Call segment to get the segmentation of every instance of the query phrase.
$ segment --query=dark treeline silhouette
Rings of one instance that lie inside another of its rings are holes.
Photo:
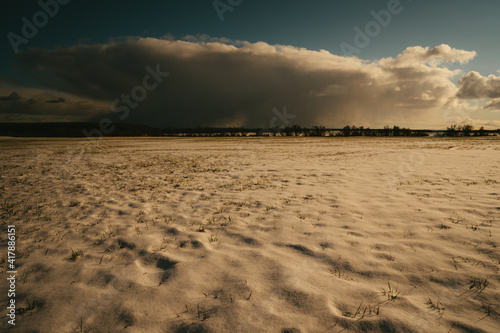
[[[335,129],[322,126],[302,127],[298,125],[282,128],[245,128],[241,127],[221,128],[208,127],[186,128],[173,128],[159,129],[141,125],[118,123],[113,124],[112,130],[103,131],[99,123],[0,123],[0,136],[29,137],[85,137],[89,135],[96,136],[130,137],[143,136],[177,136],[200,137],[230,137],[253,136],[294,136],[321,137],[325,136],[334,137],[421,137],[430,135],[455,137],[462,136],[477,136],[500,135],[500,130],[486,130],[482,127],[476,131],[472,125],[452,125],[445,130],[417,130],[396,126],[386,126],[381,129],[372,129],[361,126],[347,126]]]
[[[489,130],[485,130],[483,126],[478,130],[475,130],[473,125],[468,124],[464,124],[466,125],[452,125],[446,129],[445,135],[450,137],[467,136],[487,136],[492,134],[490,133],[496,133],[500,134],[500,129],[499,129],[495,131]]]
[[[294,125],[290,127],[261,129],[263,128],[250,129],[241,127],[231,128],[203,128],[199,127],[195,129],[166,129],[164,135],[169,136],[272,136],[295,136],[318,137],[324,136],[347,137],[357,137],[361,136],[378,137],[422,137],[429,136],[431,132],[436,136],[486,136],[500,134],[500,129],[496,130],[486,130],[482,126],[480,130],[475,131],[472,125],[452,126],[456,131],[450,134],[449,127],[446,131],[440,130],[414,130],[407,128],[396,126],[391,127],[385,126],[381,129],[371,129],[368,127],[358,126],[346,126],[340,129],[327,128],[323,126],[314,126],[310,128]]]
[[[418,137],[425,136],[429,136],[429,131],[425,130],[412,130],[408,128],[401,128],[398,126],[394,126],[392,127],[386,126],[382,129],[375,129],[365,128],[362,126],[358,127],[354,126],[345,126],[341,131],[341,132],[336,134],[336,136],[373,136],[400,137],[398,136],[412,137],[416,136]]]
[[[420,137],[429,136],[431,132],[436,136],[468,136],[472,135],[479,136],[484,136],[500,134],[500,129],[496,130],[486,130],[482,126],[480,130],[475,131],[472,125],[452,125],[456,132],[449,132],[450,127],[446,131],[440,130],[414,130],[407,128],[396,126],[391,127],[385,126],[381,129],[372,129],[362,126],[346,126],[341,129],[327,128],[323,126],[314,126],[310,128],[294,125],[290,127],[280,128],[258,128],[252,129],[240,127],[226,128],[218,128],[202,127],[182,129],[165,129],[164,136],[213,136],[217,137],[224,136],[296,136],[319,137],[324,136],[347,137],[367,136],[378,137]]]
[[[313,137],[328,136],[348,137],[355,136],[428,136],[429,130],[413,130],[396,126],[391,128],[386,126],[382,129],[371,129],[367,127],[346,126],[341,129],[337,129],[327,128],[323,126],[314,126],[310,128],[294,125],[290,127],[280,128],[273,128],[261,129],[263,128],[249,129],[240,127],[238,128],[207,128],[185,129],[169,129],[165,130],[165,135],[198,136],[309,136]]]
[[[151,136],[163,136],[163,130],[152,128],[148,126],[120,123],[115,123],[109,132],[98,131],[100,128],[100,124],[91,122],[67,122],[51,123],[0,123],[0,136],[27,137],[64,137],[71,138],[86,137],[85,133],[90,133],[91,137],[106,136],[120,136],[127,137],[142,136],[146,135]]]

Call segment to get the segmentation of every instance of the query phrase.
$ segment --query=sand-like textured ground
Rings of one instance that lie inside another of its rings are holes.
[[[145,139],[106,139],[96,146],[86,140],[0,139],[0,210],[2,225],[2,247],[6,247],[6,224],[17,225],[17,301],[20,307],[14,328],[3,314],[0,331],[17,332],[463,332],[498,332],[500,327],[500,175],[500,140],[495,138],[467,139],[411,138],[283,138]],[[3,301],[6,296],[6,254],[3,250],[1,262],[2,280],[0,287]]]

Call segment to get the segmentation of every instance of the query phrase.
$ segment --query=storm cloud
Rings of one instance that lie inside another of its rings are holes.
[[[0,96],[0,102],[13,102],[17,101],[21,98],[17,92],[13,92],[7,96]]]
[[[470,72],[459,81],[460,89],[451,80],[462,72],[446,67],[452,63],[466,63],[476,56],[476,52],[455,49],[445,44],[435,47],[410,47],[397,56],[369,62],[353,57],[341,57],[324,50],[316,51],[284,45],[272,45],[262,42],[255,43],[200,39],[191,36],[186,40],[172,40],[148,38],[137,38],[94,45],[82,45],[49,49],[32,49],[20,52],[17,56],[21,65],[38,84],[48,89],[66,94],[63,99],[46,97],[46,101],[60,101],[65,103],[43,103],[55,110],[62,107],[65,113],[69,112],[95,120],[104,117],[117,118],[114,107],[126,105],[119,96],[130,95],[134,87],[141,86],[148,72],[147,67],[160,69],[171,74],[154,89],[146,90],[147,96],[126,114],[126,122],[147,124],[158,127],[231,126],[268,127],[275,108],[280,110],[286,105],[289,114],[295,115],[294,123],[307,126],[313,125],[340,126],[353,123],[371,125],[381,121],[389,122],[416,121],[451,105],[459,98],[469,98],[468,85]],[[95,109],[75,108],[75,99],[88,101]],[[499,91],[487,91],[485,96],[494,98]],[[5,112],[5,102],[0,102],[0,114]],[[19,103],[17,112],[23,112],[23,106]]]

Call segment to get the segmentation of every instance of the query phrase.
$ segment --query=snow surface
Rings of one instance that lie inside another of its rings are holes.
[[[0,138],[0,215],[2,223],[2,247],[6,248],[6,225],[15,224],[17,231],[17,314],[15,327],[8,326],[5,314],[1,322],[0,332],[397,332],[498,332],[500,327],[500,237],[500,139],[492,138],[113,138],[95,142],[84,139],[30,139]],[[7,254],[2,250],[0,293],[6,299]]]

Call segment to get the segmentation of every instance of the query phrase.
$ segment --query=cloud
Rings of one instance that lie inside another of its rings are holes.
[[[185,35],[181,40],[193,43],[219,43],[227,45],[242,46],[249,44],[249,43],[244,41],[238,40],[232,40],[228,38],[222,37],[214,37],[204,34],[198,34],[194,35]],[[162,39],[172,40],[171,41],[175,40],[174,36],[170,34],[166,34]]]
[[[457,97],[461,99],[470,99],[493,98],[500,98],[500,77],[494,75],[490,75],[486,78],[477,72],[473,71],[463,76],[458,82],[460,89],[457,94]]]
[[[386,58],[370,62],[353,57],[341,57],[324,50],[316,51],[284,45],[272,45],[262,42],[252,43],[241,41],[230,42],[224,39],[199,36],[186,36],[183,40],[144,38],[137,38],[93,45],[82,45],[51,49],[31,49],[20,52],[17,56],[22,66],[38,84],[59,95],[67,94],[66,103],[42,103],[65,108],[59,109],[78,115],[97,120],[103,117],[118,117],[111,110],[111,103],[118,99],[116,106],[126,106],[120,96],[130,94],[134,87],[142,85],[147,66],[171,73],[156,89],[147,92],[147,97],[128,113],[125,121],[152,125],[157,127],[232,126],[267,127],[275,116],[272,110],[287,105],[288,113],[295,115],[293,122],[305,126],[320,124],[328,126],[342,126],[349,123],[371,125],[382,122],[403,124],[412,121],[419,121],[453,104],[457,100],[458,87],[451,81],[461,71],[447,69],[446,64],[454,62],[464,63],[474,58],[476,52],[454,49],[447,45],[432,47],[410,47],[394,58]],[[76,99],[86,100],[94,109],[76,108]],[[4,103],[0,103],[0,114],[4,109]],[[54,97],[46,100],[58,100]]]
[[[80,97],[67,94],[64,94],[65,98],[55,96],[61,93],[44,89],[17,87],[15,92],[5,93],[8,88],[4,84],[0,84],[0,122],[9,121],[20,121],[24,122],[35,121],[45,121],[50,120],[55,122],[58,118],[61,121],[81,121],[97,115],[103,112],[103,108],[107,103],[103,104],[92,100],[82,100]]]
[[[483,108],[488,109],[493,109],[495,111],[500,111],[500,99],[495,99],[489,103]]]
[[[65,99],[63,98],[57,98],[59,99],[51,100],[47,100],[44,102],[49,103],[55,103],[53,104],[61,103],[65,103]]]
[[[442,64],[444,62],[458,62],[462,64],[466,63],[474,58],[478,54],[474,51],[468,51],[451,48],[449,45],[443,44],[434,48],[417,46],[413,47],[409,47],[394,59],[389,58],[389,61],[393,63],[393,65],[398,67],[413,66],[418,63],[421,64],[429,64],[435,67]]]
[[[19,94],[15,92],[12,92],[10,95],[6,96],[0,96],[0,102],[11,102],[19,100],[20,98]]]

